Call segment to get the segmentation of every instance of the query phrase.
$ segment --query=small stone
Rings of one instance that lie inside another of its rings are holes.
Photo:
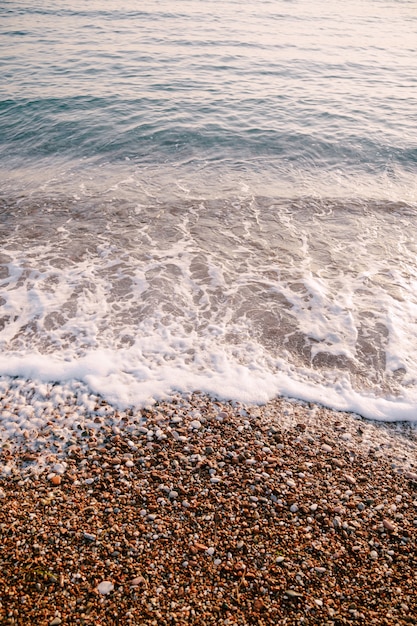
[[[284,594],[292,598],[295,598],[302,597],[302,594],[293,590],[289,589],[291,590],[286,590],[285,589]]]
[[[59,617],[55,617],[49,624],[49,626],[59,626],[62,622],[61,618]]]
[[[92,542],[96,540],[96,535],[85,532],[83,534],[84,539]]]
[[[313,503],[310,507],[310,509],[313,513],[314,512],[317,510],[318,506],[318,504],[317,503]]]
[[[293,504],[290,508],[290,512],[294,513],[298,511],[298,506],[295,504]]]
[[[112,582],[108,581],[103,581],[98,585],[97,589],[100,594],[105,595],[106,595],[112,592],[114,588],[114,584]]]
[[[137,586],[142,585],[146,585],[146,581],[144,577],[142,576],[136,576],[130,583],[130,585],[134,587]]]
[[[168,495],[169,498],[172,499],[177,499],[179,494],[178,493],[177,491],[173,490],[171,490]]]
[[[215,548],[213,547],[209,547],[206,551],[207,556],[208,555],[211,556],[214,554],[215,550]]]
[[[196,419],[197,420],[192,420],[189,425],[190,430],[191,429],[198,430],[200,429],[202,425],[200,421]]]
[[[62,480],[61,476],[59,475],[55,475],[50,478],[50,483],[51,481],[52,485],[57,486],[61,484]]]
[[[378,558],[378,553],[374,550],[372,550],[369,555],[372,560],[377,560]]]
[[[394,532],[396,530],[396,526],[389,520],[388,519],[384,519],[383,521],[383,525],[385,529],[386,529],[390,532]]]
[[[352,485],[356,484],[356,480],[353,476],[346,474],[344,477],[347,482]]]
[[[322,450],[323,451],[329,453],[332,451],[332,447],[327,444],[322,444],[321,448]]]

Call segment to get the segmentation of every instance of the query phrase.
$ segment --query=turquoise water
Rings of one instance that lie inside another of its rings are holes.
[[[417,12],[415,2],[386,0],[323,3],[304,0],[216,1],[145,1],[141,3],[97,0],[69,3],[5,0],[0,7],[0,374],[38,379],[81,380],[117,404],[142,404],[176,389],[186,391],[197,387],[218,396],[262,402],[280,392],[385,419],[414,419],[417,396],[417,271],[416,267],[417,151]]]

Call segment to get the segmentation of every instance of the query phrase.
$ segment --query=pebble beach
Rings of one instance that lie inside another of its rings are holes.
[[[416,141],[417,11],[412,0],[256,1],[223,0],[69,1],[4,0],[0,12],[0,626],[247,626],[318,625],[400,626],[417,623],[417,146]]]
[[[13,379],[2,398],[1,450],[0,473],[0,623],[57,626],[61,624],[128,625],[157,624],[387,624],[417,624],[416,569],[417,494],[416,431],[415,426],[366,421],[357,416],[281,397],[261,407],[217,401],[202,394],[179,395],[140,410],[117,411],[99,397],[91,398],[88,410],[76,413],[81,392],[62,394],[62,407],[45,399],[57,392],[53,384],[43,389],[43,420],[39,419],[41,403]],[[18,419],[18,413],[33,420]]]

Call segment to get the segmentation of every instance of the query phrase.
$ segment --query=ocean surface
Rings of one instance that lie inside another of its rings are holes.
[[[141,2],[106,0],[3,0],[0,7],[0,372],[5,390],[15,376],[35,389],[38,383],[81,384],[118,407],[143,406],[177,391],[201,390],[219,398],[260,404],[281,394],[383,420],[417,421],[417,3],[412,0],[260,0],[245,2],[234,0],[145,0]]]

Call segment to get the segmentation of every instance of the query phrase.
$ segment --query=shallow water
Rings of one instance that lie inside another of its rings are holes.
[[[141,405],[176,390],[200,389],[223,398],[261,403],[281,393],[380,419],[415,420],[417,393],[416,144],[417,105],[417,13],[413,2],[371,1],[333,4],[263,0],[258,3],[173,1],[135,3],[95,2],[63,8],[58,2],[5,2],[1,8],[0,69],[0,374],[49,381],[81,380],[116,405]]]

